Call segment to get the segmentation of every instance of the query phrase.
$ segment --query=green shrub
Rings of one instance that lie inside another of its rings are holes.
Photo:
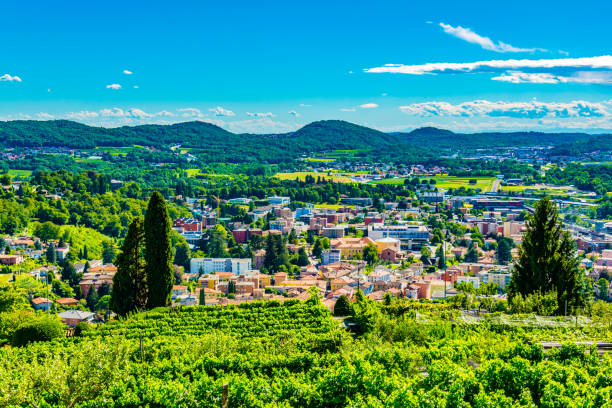
[[[20,325],[13,334],[12,345],[18,347],[24,346],[32,342],[49,341],[61,337],[65,335],[62,323],[56,320],[45,318],[25,322]]]
[[[93,328],[90,323],[85,322],[81,322],[76,325],[76,326],[74,330],[74,336],[79,337],[80,337],[85,333],[93,330]]]

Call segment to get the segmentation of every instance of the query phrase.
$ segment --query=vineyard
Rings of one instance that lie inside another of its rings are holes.
[[[227,407],[416,407],[422,408],[489,407],[607,407],[612,402],[612,359],[607,355],[600,356],[593,345],[566,342],[575,338],[610,338],[610,326],[504,327],[458,321],[456,313],[438,305],[384,305],[366,300],[354,304],[354,320],[363,326],[364,334],[354,337],[345,332],[327,310],[318,304],[295,302],[258,302],[246,305],[225,307],[192,307],[154,310],[84,332],[83,336],[0,349],[0,406],[17,407],[221,407],[225,399]],[[561,347],[545,350],[540,341],[565,340]]]
[[[162,308],[135,315],[122,321],[111,322],[101,326],[96,330],[84,333],[87,338],[104,337],[118,337],[127,339],[142,338],[150,339],[167,336],[178,337],[202,336],[214,332],[226,333],[241,339],[258,339],[262,341],[277,341],[281,339],[295,338],[303,342],[315,339],[320,344],[330,341],[342,334],[338,322],[334,321],[326,308],[312,307],[298,301],[289,300],[282,303],[276,301],[244,303],[237,306],[218,307],[214,306],[175,308]]]

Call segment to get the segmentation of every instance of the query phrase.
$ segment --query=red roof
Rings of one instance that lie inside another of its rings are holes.
[[[37,305],[39,304],[48,303],[52,303],[49,299],[41,297],[38,297],[31,300],[32,303]]]

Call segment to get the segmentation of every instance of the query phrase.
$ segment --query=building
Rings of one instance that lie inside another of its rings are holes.
[[[463,276],[458,276],[456,282],[459,283],[465,283],[467,284],[471,283],[476,290],[480,287],[480,279],[477,277],[473,276],[461,275]]]
[[[180,229],[184,232],[188,232],[201,231],[202,227],[202,222],[194,218],[178,218],[173,221],[173,228]]]
[[[482,279],[483,284],[491,283],[495,283],[500,287],[503,291],[510,282],[512,276],[510,273],[494,272],[485,272],[480,274]]]
[[[0,255],[0,264],[7,265],[15,265],[19,264],[23,262],[23,256],[19,255]]]
[[[264,232],[260,229],[247,229],[242,228],[238,229],[232,230],[232,234],[236,243],[243,244],[247,243],[253,235],[257,235],[262,236]]]
[[[73,298],[60,298],[56,300],[56,302],[57,304],[63,307],[75,307],[79,305],[79,301]]]
[[[190,271],[197,273],[202,273],[207,274],[221,272],[230,272],[237,275],[245,274],[248,271],[252,270],[252,263],[251,259],[245,258],[192,258],[190,262]]]
[[[341,201],[343,204],[354,205],[365,207],[371,206],[373,203],[372,198],[366,198],[342,198]]]
[[[272,205],[286,205],[290,203],[290,198],[288,197],[275,196],[271,196],[267,198],[268,202]]]
[[[336,238],[343,238],[345,235],[345,230],[344,226],[338,225],[339,226],[334,226],[324,227],[321,232],[324,237],[327,237],[331,239]]]
[[[332,239],[330,242],[330,248],[335,249],[340,249],[341,255],[344,259],[352,259],[356,257],[360,258],[363,256],[363,252],[365,248],[368,244],[375,243],[368,237],[363,237],[361,238],[344,238]]]
[[[420,248],[429,242],[429,232],[425,226],[409,224],[403,225],[392,225],[372,224],[368,226],[368,237],[375,241],[385,238],[391,238],[399,240],[402,248],[411,250]]]
[[[418,197],[425,201],[430,203],[443,202],[446,198],[445,194],[443,192],[439,191],[425,191],[418,195],[420,196]]]
[[[69,245],[66,242],[64,247],[62,247],[56,248],[56,257],[58,261],[63,261],[66,257],[70,249]]]
[[[322,264],[325,265],[337,262],[341,262],[340,261],[342,257],[340,249],[330,249],[322,252]]]
[[[36,310],[46,311],[50,309],[53,304],[54,303],[50,300],[46,298],[42,297],[39,297],[31,299],[32,307]]]
[[[73,327],[82,322],[86,322],[91,323],[95,315],[91,312],[78,310],[67,310],[58,314],[58,317],[66,324]]]
[[[233,198],[228,200],[228,203],[233,204],[237,204],[248,205],[252,200],[248,198]]]
[[[400,250],[393,247],[388,247],[381,251],[381,252],[379,256],[381,260],[393,262],[398,262],[403,260],[404,258],[404,252]]]

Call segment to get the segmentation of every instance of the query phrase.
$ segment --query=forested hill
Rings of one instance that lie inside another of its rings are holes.
[[[612,150],[612,134],[607,134],[605,135],[599,135],[593,136],[587,139],[583,139],[571,142],[572,143],[566,143],[556,146],[552,153],[562,155],[578,155],[584,153],[599,151],[608,151]]]
[[[313,122],[294,132],[264,135],[250,134],[236,134],[209,123],[197,121],[166,125],[127,126],[115,128],[94,127],[66,120],[49,121],[16,121],[0,122],[0,148],[45,146],[84,149],[100,146],[123,146],[138,145],[160,147],[177,144],[187,148],[197,149],[198,153],[208,155],[216,161],[257,161],[276,162],[295,158],[311,153],[341,149],[361,149],[370,150],[372,155],[382,159],[391,155],[426,156],[436,150],[457,150],[501,146],[568,145],[589,140],[593,135],[573,133],[544,133],[530,132],[462,134],[435,128],[420,128],[408,133],[386,133],[340,120],[332,120]]]
[[[393,133],[403,142],[427,146],[454,147],[462,149],[468,149],[492,147],[517,146],[541,146],[580,143],[583,143],[594,136],[582,133],[554,133],[532,132],[486,132],[467,134],[469,133],[455,133],[448,130],[431,127],[423,127],[407,133]]]

